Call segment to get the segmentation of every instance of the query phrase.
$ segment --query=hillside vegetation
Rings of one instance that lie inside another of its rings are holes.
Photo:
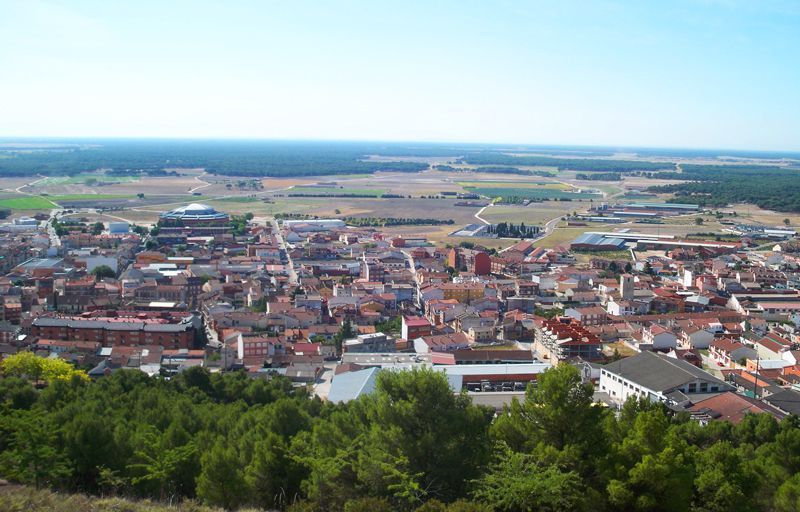
[[[37,490],[31,487],[9,486],[0,485],[0,509],[4,512],[107,512],[111,511],[120,512],[222,512],[222,509],[203,506],[195,502],[188,501],[171,506],[164,504],[147,501],[136,501],[113,497],[109,498],[100,498],[77,494],[59,493],[46,490]]]
[[[265,381],[240,373],[212,375],[202,368],[190,369],[167,381],[135,371],[121,371],[93,383],[79,376],[53,379],[40,391],[23,378],[7,375],[0,380],[0,476],[39,488],[169,502],[191,499],[230,510],[244,508],[339,511],[489,511],[627,510],[632,511],[796,511],[800,494],[800,433],[797,417],[779,423],[767,414],[748,416],[739,426],[717,421],[705,427],[658,404],[630,401],[618,416],[592,402],[592,385],[582,384],[576,368],[564,364],[542,375],[537,387],[529,388],[525,398],[495,419],[491,410],[472,405],[468,396],[453,394],[443,373],[426,370],[379,373],[376,391],[344,405],[319,402],[281,378]]]

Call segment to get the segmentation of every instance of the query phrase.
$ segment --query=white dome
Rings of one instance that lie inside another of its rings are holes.
[[[216,210],[210,206],[203,204],[193,203],[189,205],[177,209],[173,211],[180,211],[184,213],[201,214],[216,213]]]
[[[208,205],[196,203],[193,203],[186,206],[180,207],[162,214],[161,217],[167,219],[181,219],[204,220],[210,220],[227,218],[227,214],[221,213],[214,208]]]

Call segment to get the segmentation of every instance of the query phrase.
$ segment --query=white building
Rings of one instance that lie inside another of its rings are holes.
[[[645,398],[651,401],[662,401],[678,404],[687,403],[692,395],[715,393],[735,390],[730,385],[699,368],[685,361],[654,352],[643,352],[635,356],[628,357],[607,365],[601,369],[600,382],[600,391],[607,393],[614,402],[621,404],[631,397]]]

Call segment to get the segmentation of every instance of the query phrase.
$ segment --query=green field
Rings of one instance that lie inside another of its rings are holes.
[[[555,190],[571,190],[570,186],[562,183],[554,182],[538,182],[522,181],[518,182],[514,181],[459,181],[457,184],[467,189],[484,188],[506,188],[512,186],[522,188],[539,188]]]
[[[72,185],[73,184],[85,184],[89,180],[96,180],[96,182],[111,183],[117,183],[137,181],[139,178],[135,176],[115,176],[93,173],[83,173],[70,176],[57,176],[49,177],[37,184],[37,186]]]
[[[131,199],[137,196],[132,195],[116,194],[64,194],[62,195],[48,195],[46,198],[56,202],[61,201],[77,201],[123,199]]]
[[[28,196],[23,197],[4,199],[0,199],[0,207],[19,210],[42,210],[55,208],[57,206],[47,199],[37,196]]]
[[[467,187],[467,190],[490,198],[501,197],[509,197],[513,196],[531,199],[597,199],[602,197],[601,195],[584,193],[575,193],[549,188],[526,188],[522,187],[518,188],[484,187]]]
[[[294,187],[287,191],[286,194],[300,194],[319,195],[323,196],[330,195],[348,194],[359,195],[366,195],[376,197],[389,192],[383,189],[362,189],[350,188],[328,187]]]

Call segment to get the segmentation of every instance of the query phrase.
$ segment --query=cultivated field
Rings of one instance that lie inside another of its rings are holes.
[[[194,202],[206,203],[232,214],[254,213],[260,219],[281,213],[311,214],[326,217],[349,216],[453,219],[454,225],[381,227],[390,234],[424,235],[434,242],[453,244],[466,241],[499,248],[510,245],[513,241],[476,238],[461,239],[447,235],[464,225],[481,222],[474,216],[481,208],[454,206],[461,201],[451,195],[444,199],[427,199],[444,193],[478,192],[488,196],[511,195],[538,197],[568,197],[571,201],[550,200],[527,205],[491,205],[483,210],[481,217],[490,223],[507,222],[542,226],[549,221],[575,213],[584,213],[598,202],[653,201],[671,200],[669,195],[643,196],[638,192],[649,186],[673,182],[626,176],[622,181],[577,180],[575,171],[556,172],[554,177],[546,177],[478,172],[445,172],[430,169],[419,173],[388,172],[297,178],[254,178],[210,175],[199,169],[177,169],[178,176],[156,177],[128,177],[108,176],[103,173],[86,173],[68,177],[0,178],[0,208],[12,209],[12,215],[28,215],[60,206],[80,210],[79,215],[98,215],[93,208],[114,208],[103,219],[124,219],[143,224],[155,223],[161,212]],[[661,225],[632,222],[615,225],[605,224],[571,227],[560,221],[554,233],[539,241],[536,245],[551,246],[566,244],[584,231],[611,231],[622,228],[649,233],[670,234],[682,237],[694,233],[720,233],[724,227],[713,214],[702,214],[703,225],[695,225],[695,215],[665,219]],[[725,220],[782,227],[787,218],[791,226],[800,226],[800,215],[766,211],[749,205],[721,208]],[[288,197],[291,193],[316,195],[339,194],[370,195],[364,198]],[[575,188],[600,190],[605,196],[571,194]],[[412,198],[378,198],[382,194],[401,194]]]
[[[44,210],[56,207],[52,202],[44,198],[37,196],[19,196],[19,197],[0,199],[0,208],[5,208],[15,210]]]

